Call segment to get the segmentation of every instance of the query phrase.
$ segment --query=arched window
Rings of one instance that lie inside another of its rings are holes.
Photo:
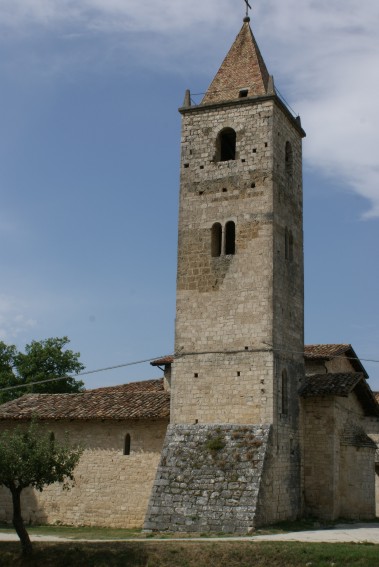
[[[124,455],[130,455],[131,438],[129,433],[125,435],[124,444]]]
[[[218,134],[217,143],[217,149],[218,161],[224,161],[235,160],[236,152],[236,132],[231,128],[225,128]]]
[[[292,176],[293,170],[293,156],[291,143],[287,140],[285,147],[285,168],[286,174],[288,177]]]
[[[284,416],[288,414],[288,377],[287,372],[285,369],[282,371],[281,380],[281,412]]]
[[[211,253],[212,257],[217,257],[221,255],[222,230],[222,227],[220,223],[216,223],[212,225],[211,234]]]
[[[235,254],[235,223],[232,221],[228,221],[225,226],[225,253],[226,255],[230,255]]]

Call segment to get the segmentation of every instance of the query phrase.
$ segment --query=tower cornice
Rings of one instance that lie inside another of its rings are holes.
[[[306,133],[301,126],[300,118],[299,116],[295,117],[291,112],[283,101],[275,94],[264,95],[254,96],[233,100],[222,101],[218,102],[204,103],[194,106],[182,106],[177,110],[183,115],[201,113],[207,110],[213,109],[216,110],[227,107],[239,107],[243,105],[256,105],[268,101],[272,101],[281,109],[288,119],[298,132],[302,138],[306,137]]]

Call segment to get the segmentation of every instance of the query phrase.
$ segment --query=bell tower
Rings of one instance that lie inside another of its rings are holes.
[[[274,423],[282,418],[289,423],[296,423],[298,379],[302,374],[303,330],[303,269],[301,140],[304,135],[299,119],[294,118],[277,94],[246,17],[241,30],[200,104],[192,107],[188,93],[181,111],[182,117],[181,171],[175,348],[172,384],[172,423]]]
[[[201,498],[208,501],[198,517],[210,516],[196,528],[229,531],[233,525],[243,532],[249,526],[297,517],[301,510],[298,386],[304,374],[303,302],[302,155],[302,139],[305,135],[298,117],[294,117],[276,91],[250,27],[250,19],[247,15],[240,31],[200,104],[193,107],[188,90],[181,109],[182,121],[175,348],[171,386],[171,421],[157,478],[173,486],[179,476],[185,505],[181,524],[192,525],[187,514],[196,517],[196,487],[207,487],[204,478],[237,479],[250,475],[248,485],[254,487],[253,493],[243,493],[242,484],[235,494],[243,495],[239,517],[245,517],[239,524],[222,492],[204,490]],[[182,466],[193,471],[187,482],[178,471],[183,442],[197,448]],[[152,506],[156,506],[170,489],[154,486]],[[212,445],[212,439],[219,442],[217,452],[211,448],[212,464],[208,455],[198,456]],[[220,462],[229,463],[236,459],[234,474],[221,467]],[[219,525],[212,525],[212,505],[222,519]],[[153,515],[146,526],[165,529]]]

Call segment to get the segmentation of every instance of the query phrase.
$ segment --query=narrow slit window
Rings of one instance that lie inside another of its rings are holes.
[[[130,455],[131,439],[130,434],[126,434],[125,436],[124,443],[124,455]]]
[[[293,155],[291,143],[288,141],[286,142],[285,151],[285,167],[286,175],[291,178],[293,171]]]
[[[216,223],[212,225],[211,234],[211,253],[212,257],[219,257],[221,254],[222,231],[222,227],[220,223]]]
[[[283,369],[281,377],[281,412],[284,416],[288,414],[288,378],[287,371]]]
[[[235,223],[232,221],[228,221],[225,226],[225,254],[227,255],[231,255],[235,254]]]
[[[217,141],[217,145],[218,161],[226,161],[235,160],[236,156],[236,132],[231,128],[225,128],[219,133]]]
[[[289,258],[289,233],[287,228],[285,228],[285,259],[288,260]]]
[[[289,231],[288,238],[288,257],[289,261],[293,261],[293,236],[292,231]]]

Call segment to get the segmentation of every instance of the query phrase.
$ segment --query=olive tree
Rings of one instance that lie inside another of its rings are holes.
[[[5,430],[0,433],[0,484],[9,489],[12,495],[13,509],[13,525],[20,539],[23,554],[30,554],[32,550],[32,545],[22,518],[21,503],[21,493],[25,488],[30,487],[42,491],[44,487],[56,482],[63,483],[63,488],[70,489],[70,481],[74,480],[73,472],[79,460],[83,450],[81,447],[71,447],[66,440],[62,442],[56,441],[53,433],[33,420],[26,428],[20,427]]]

